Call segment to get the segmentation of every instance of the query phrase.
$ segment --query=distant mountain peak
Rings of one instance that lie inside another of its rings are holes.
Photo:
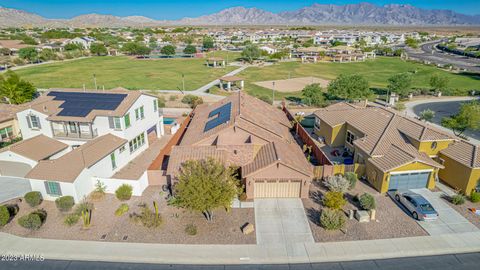
[[[282,25],[286,24],[293,25],[331,25],[335,24],[342,25],[480,25],[480,15],[471,16],[462,14],[449,10],[433,10],[421,9],[408,4],[388,4],[381,6],[366,2],[355,4],[340,5],[328,4],[320,4],[316,3],[296,10],[278,13],[274,13],[254,7],[249,8],[241,6],[237,6],[225,9],[216,13],[193,18],[185,18],[175,21],[159,21],[143,16],[131,16],[123,17],[93,13],[81,15],[70,19],[57,20],[44,18],[38,15],[24,11],[4,7],[0,7],[0,27],[42,26],[65,27],[118,27],[131,26],[135,27],[161,25]]]

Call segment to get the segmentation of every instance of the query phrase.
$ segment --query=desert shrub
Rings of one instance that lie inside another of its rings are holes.
[[[404,103],[401,103],[399,102],[395,104],[394,108],[399,111],[403,111],[407,108],[406,107]]]
[[[71,215],[67,215],[64,220],[64,224],[68,226],[72,226],[78,223],[80,217],[78,216],[80,215],[73,214],[69,214]]]
[[[343,196],[343,193],[339,192],[330,191],[326,193],[323,199],[323,203],[325,207],[335,210],[338,210],[342,208],[346,203],[346,201]]]
[[[85,200],[84,200],[76,206],[74,213],[75,215],[79,216],[85,211],[89,211],[93,209],[93,203],[91,203]]]
[[[244,192],[240,194],[239,199],[241,201],[246,201],[247,199],[247,194]]]
[[[349,189],[351,189],[355,188],[357,180],[358,180],[357,174],[356,174],[352,172],[349,172],[345,173],[344,177],[348,180],[349,184],[350,184]]]
[[[203,99],[200,97],[194,95],[188,94],[182,98],[181,102],[185,104],[189,104],[191,108],[195,108],[198,105],[203,104]]]
[[[197,234],[197,227],[193,224],[187,224],[185,228],[185,232],[189,235],[193,236]]]
[[[453,196],[452,195],[451,200],[452,204],[457,205],[461,205],[465,203],[465,198],[464,196],[460,194],[457,194]]]
[[[38,229],[42,226],[46,219],[47,213],[43,210],[37,210],[33,212],[24,216],[20,217],[18,221],[19,225],[27,229],[33,230],[37,230]]]
[[[3,205],[1,205],[0,208],[0,227],[4,226],[5,225],[9,222],[10,218],[10,214],[8,209],[7,206]]]
[[[329,209],[323,209],[320,216],[320,223],[323,228],[327,230],[337,230],[341,229],[345,226],[346,220],[344,213],[342,211]]]
[[[122,204],[116,209],[115,214],[117,216],[121,216],[128,212],[129,210],[129,205],[124,203]]]
[[[122,184],[115,192],[116,196],[119,200],[124,201],[128,200],[131,198],[133,189],[131,185],[126,184]]]
[[[178,99],[178,96],[174,95],[170,95],[172,96],[169,96],[169,101],[174,101]]]
[[[41,193],[37,191],[33,191],[25,194],[24,198],[27,203],[32,207],[38,206],[42,201],[43,198],[42,197]]]
[[[94,199],[100,199],[104,197],[107,187],[104,183],[99,180],[98,179],[95,185],[95,189],[90,195],[91,198]]]
[[[360,205],[362,209],[367,210],[371,210],[376,208],[376,204],[375,199],[372,195],[368,193],[363,193],[359,198]]]
[[[56,207],[61,211],[66,212],[71,210],[75,203],[74,202],[74,198],[71,196],[64,196],[57,198],[55,201]]]
[[[346,178],[341,175],[334,175],[336,176],[329,177],[324,180],[324,184],[330,191],[335,192],[345,193],[350,187],[350,183]]]
[[[154,212],[146,205],[142,207],[142,210],[140,214],[133,214],[131,217],[134,221],[140,223],[144,226],[148,228],[154,228],[158,227],[162,224],[162,220],[161,216],[157,213]]]
[[[470,201],[474,203],[480,202],[480,192],[478,192],[472,191],[471,195],[470,196]]]

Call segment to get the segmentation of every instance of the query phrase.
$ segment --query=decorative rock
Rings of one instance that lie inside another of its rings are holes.
[[[370,214],[370,218],[371,220],[375,220],[376,218],[376,210],[375,209],[371,209],[369,212]]]
[[[255,231],[254,226],[253,224],[247,223],[241,228],[243,234],[246,235],[253,233]]]
[[[348,218],[351,220],[355,219],[354,218],[354,210],[350,210],[352,209],[348,210]]]
[[[355,214],[355,218],[361,223],[369,222],[370,220],[370,216],[367,211],[359,210],[357,210]]]

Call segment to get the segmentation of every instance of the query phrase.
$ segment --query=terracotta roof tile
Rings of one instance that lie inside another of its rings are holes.
[[[445,149],[440,151],[443,154],[469,167],[474,168],[480,168],[480,146],[469,143],[462,140],[455,142]]]
[[[68,145],[56,140],[43,135],[39,135],[25,140],[23,140],[6,147],[1,150],[1,152],[10,151],[33,160],[38,161],[45,159],[60,152],[68,147]]]

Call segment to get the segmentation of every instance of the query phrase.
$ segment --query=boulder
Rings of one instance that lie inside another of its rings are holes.
[[[248,235],[254,232],[255,231],[254,226],[253,224],[247,223],[244,225],[243,225],[241,229],[243,234],[246,235]]]
[[[355,218],[361,223],[369,222],[370,220],[370,216],[368,212],[363,210],[357,210],[355,214]]]

